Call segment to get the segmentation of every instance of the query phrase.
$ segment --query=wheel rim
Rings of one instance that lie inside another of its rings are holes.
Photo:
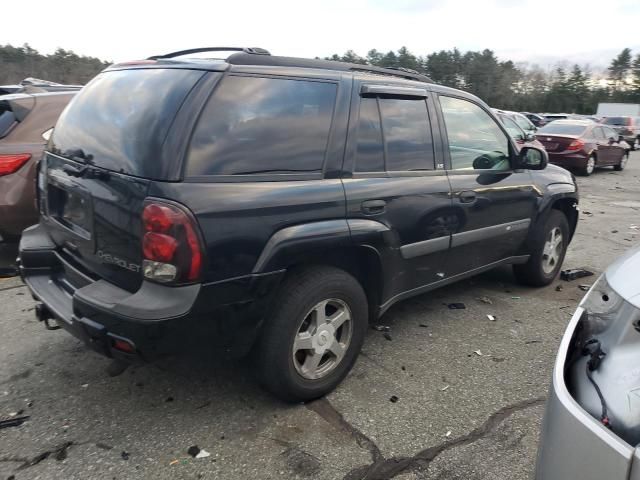
[[[563,236],[560,228],[556,227],[549,232],[544,246],[542,260],[542,267],[545,274],[551,274],[557,267],[561,259],[563,246]]]
[[[352,338],[353,326],[352,314],[346,303],[338,299],[328,299],[318,303],[305,315],[298,328],[293,344],[292,350],[293,362],[298,374],[307,379],[315,380],[325,377],[341,363],[349,347]]]
[[[588,161],[587,162],[586,170],[588,173],[592,173],[594,171],[595,167],[595,160],[593,157],[589,157]]]

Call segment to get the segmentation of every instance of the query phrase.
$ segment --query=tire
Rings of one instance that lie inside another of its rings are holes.
[[[640,137],[637,137],[631,145],[631,150],[634,151],[639,150],[640,148]]]
[[[583,167],[579,170],[579,174],[583,176],[589,176],[595,171],[596,163],[597,165],[596,156],[592,154],[593,155],[590,155],[586,162],[584,167]]]
[[[309,401],[331,392],[345,377],[354,365],[363,344],[368,324],[368,304],[365,292],[357,280],[345,271],[330,266],[316,266],[293,272],[285,279],[272,303],[272,311],[268,314],[255,352],[256,368],[260,383],[275,396],[287,402]],[[334,332],[321,329],[336,324],[329,321],[341,311],[346,312],[345,321]],[[304,366],[313,365],[312,357],[321,356],[315,370]],[[324,311],[328,317],[325,322],[315,323],[321,316],[320,311]],[[343,347],[341,360],[332,350],[338,347]],[[314,343],[315,347],[294,349],[308,344],[301,341]],[[327,302],[326,307],[319,306]]]
[[[614,166],[614,170],[617,171],[623,171],[625,167],[628,160],[629,153],[627,151],[621,158],[618,164]]]
[[[563,263],[567,248],[570,234],[568,221],[565,215],[559,210],[552,209],[543,227],[540,231],[535,233],[535,243],[529,259],[527,263],[520,265],[514,265],[514,273],[518,281],[525,285],[540,287],[548,285],[552,283],[558,274]],[[556,258],[552,266],[548,253],[548,243],[550,240],[552,231],[561,233],[561,246],[554,253]]]

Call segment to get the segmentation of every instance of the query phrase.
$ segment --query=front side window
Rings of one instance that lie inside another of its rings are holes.
[[[310,173],[322,172],[332,120],[338,85],[332,83],[300,80],[231,76],[227,76],[217,88],[205,108],[196,127],[189,150],[187,176]]]
[[[506,116],[502,115],[500,119],[505,127],[505,128],[511,137],[517,140],[524,140],[524,133],[512,119]]]
[[[444,96],[440,96],[440,100],[447,134],[451,161],[453,170],[470,170],[477,169],[506,170],[510,169],[509,156],[509,140],[492,117],[478,105],[466,100]]]
[[[387,156],[386,161],[386,170],[391,171],[402,171],[433,170],[435,166],[432,140],[428,115],[425,99],[379,98],[379,102]]]
[[[531,122],[526,119],[526,117],[519,115],[514,115],[514,117],[513,118],[520,128],[524,130],[524,131],[531,130],[535,128]]]

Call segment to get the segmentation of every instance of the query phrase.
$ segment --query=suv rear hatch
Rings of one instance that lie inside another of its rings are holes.
[[[166,158],[165,141],[178,111],[192,88],[205,73],[197,70],[169,68],[134,68],[122,70],[108,70],[97,76],[78,94],[59,118],[44,156],[38,181],[45,226],[64,259],[90,276],[104,279],[133,292],[140,286],[142,279],[141,219],[144,201],[151,181],[179,181],[180,167],[178,160]]]

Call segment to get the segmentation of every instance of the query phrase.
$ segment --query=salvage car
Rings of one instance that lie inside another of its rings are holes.
[[[38,93],[34,94],[24,93],[0,96],[0,241],[16,241],[24,229],[37,221],[38,217],[35,182],[36,163],[41,157],[52,130],[59,116],[76,92],[72,91],[59,93]]]
[[[557,120],[539,129],[536,137],[544,146],[548,153],[550,162],[563,167],[577,170],[581,175],[588,176],[592,174],[597,167],[612,166],[617,171],[622,171],[625,167],[628,157],[629,146],[622,137],[609,128],[588,120]]]
[[[632,150],[640,149],[640,117],[628,117],[618,116],[616,117],[606,117],[601,120],[601,123],[614,129],[618,135],[621,135],[624,139],[630,145]]]
[[[545,147],[536,139],[534,134],[525,132],[516,122],[513,118],[500,111],[494,111],[494,112],[503,124],[508,133],[509,133],[519,147],[527,145],[542,149]]]
[[[45,152],[38,179],[41,222],[25,230],[19,246],[21,275],[38,302],[35,315],[50,328],[64,328],[101,354],[127,362],[146,361],[204,343],[205,348],[244,353],[252,349],[257,377],[272,393],[289,402],[314,399],[334,389],[350,371],[361,349],[369,321],[380,318],[394,303],[502,265],[512,265],[519,281],[534,286],[548,285],[557,275],[578,222],[576,181],[567,170],[548,165],[546,151],[532,147],[518,148],[486,104],[471,94],[434,84],[428,77],[414,72],[329,61],[272,56],[262,48],[239,48],[219,59],[195,59],[188,56],[208,51],[213,57],[230,48],[207,48],[182,51],[109,67],[88,84],[61,115]]]
[[[635,480],[640,478],[640,455],[637,448],[640,443],[640,377],[638,373],[640,324],[640,249],[635,248],[616,260],[595,283],[583,299],[573,316],[562,339],[555,365],[540,438],[536,474],[536,480],[570,479],[593,480]]]

